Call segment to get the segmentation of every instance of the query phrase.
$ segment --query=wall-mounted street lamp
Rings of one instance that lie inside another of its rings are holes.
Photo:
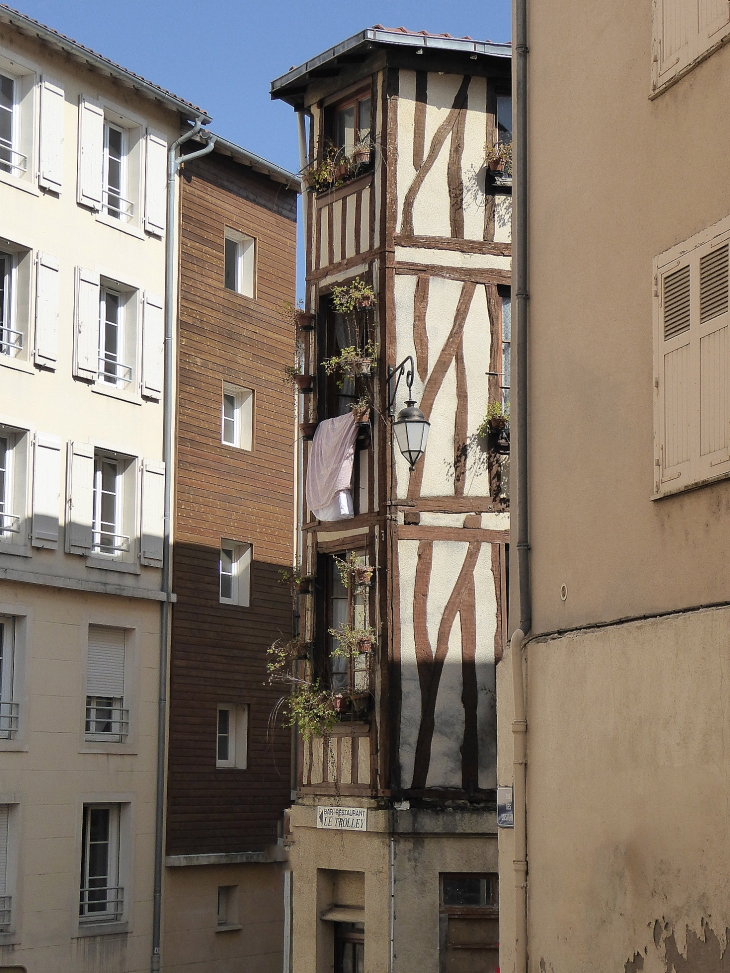
[[[409,356],[396,366],[388,366],[388,390],[389,396],[388,413],[392,418],[395,414],[394,408],[396,395],[401,378],[405,375],[405,379],[408,390],[408,398],[404,408],[400,410],[393,424],[393,429],[400,451],[407,461],[412,473],[416,464],[425,451],[430,423],[416,406],[412,396],[412,387],[414,376],[414,364],[412,356]]]

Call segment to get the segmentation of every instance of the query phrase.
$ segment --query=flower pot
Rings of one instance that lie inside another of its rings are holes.
[[[311,393],[313,390],[313,384],[315,380],[313,376],[305,375],[297,375],[293,378],[298,389],[302,393]]]
[[[314,330],[314,314],[300,310],[296,312],[296,323],[300,331],[308,332]]]
[[[370,585],[374,570],[370,565],[366,567],[355,567],[353,570],[353,575],[356,585]]]
[[[309,441],[313,439],[318,423],[316,422],[302,422],[299,426],[301,436],[304,440]]]
[[[373,305],[374,299],[372,295],[364,295],[358,299],[357,304],[358,309],[370,309]]]
[[[360,165],[368,163],[370,160],[370,149],[365,147],[354,148],[352,159],[353,163]]]
[[[300,579],[298,587],[299,594],[311,594],[312,590],[312,585],[313,579],[310,577],[304,577]]]
[[[343,696],[339,694],[334,696],[334,706],[335,712],[339,714],[344,712],[346,708],[347,703],[347,699]]]
[[[372,366],[372,360],[368,359],[362,359],[355,362],[354,369],[356,375],[364,376],[368,376],[371,374]]]
[[[505,168],[505,160],[501,159],[493,159],[488,161],[488,167],[490,171],[495,172],[503,172]]]
[[[356,424],[361,426],[369,425],[370,419],[370,408],[357,411],[353,409],[352,412],[353,418]]]
[[[356,644],[356,648],[358,652],[365,654],[370,653],[372,649],[372,639],[368,637],[364,637],[357,640]]]
[[[490,429],[491,431],[498,432],[503,429],[507,426],[508,421],[505,417],[497,416],[493,417],[489,420]]]
[[[347,163],[339,163],[335,169],[335,178],[338,180],[342,180],[346,178],[349,174],[350,168]]]

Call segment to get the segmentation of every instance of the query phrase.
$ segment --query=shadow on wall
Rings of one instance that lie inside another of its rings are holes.
[[[175,543],[173,553],[173,587],[178,599],[173,609],[170,675],[170,715],[167,853],[171,855],[261,851],[275,843],[283,810],[290,805],[291,734],[272,717],[282,695],[281,688],[267,684],[267,649],[277,639],[291,637],[293,619],[290,586],[281,583],[280,572],[287,564],[259,561],[249,543],[223,540],[221,548]],[[245,712],[245,729],[238,728],[236,760],[220,762],[218,748],[218,710],[223,704]]]

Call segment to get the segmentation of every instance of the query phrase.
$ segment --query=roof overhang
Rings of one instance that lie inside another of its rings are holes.
[[[301,192],[301,180],[299,176],[292,173],[247,150],[216,135],[215,140],[214,152],[233,159],[237,163],[244,165],[297,193]]]
[[[507,44],[423,33],[413,33],[378,27],[363,30],[286,73],[271,83],[270,94],[272,99],[281,99],[295,106],[301,104],[303,90],[312,82],[322,78],[336,76],[341,68],[365,59],[370,52],[379,47],[398,47],[411,49],[415,52],[435,52],[467,55],[472,58],[491,57],[510,59],[512,54],[511,44]]]
[[[184,119],[192,121],[199,119],[204,126],[212,120],[204,110],[133,73],[108,59],[65,36],[4,4],[0,4],[0,25],[5,24],[11,25],[22,34],[39,39],[53,48],[64,52],[71,58],[113,79],[123,85],[177,113]]]

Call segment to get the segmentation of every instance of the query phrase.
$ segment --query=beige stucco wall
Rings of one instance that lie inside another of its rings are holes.
[[[243,969],[257,973],[282,973],[282,960],[284,896],[283,864],[228,864],[213,866],[168,867],[165,872],[165,899],[163,923],[163,968],[166,973],[227,973]],[[237,929],[217,931],[217,894],[220,886],[237,886],[236,899]]]

